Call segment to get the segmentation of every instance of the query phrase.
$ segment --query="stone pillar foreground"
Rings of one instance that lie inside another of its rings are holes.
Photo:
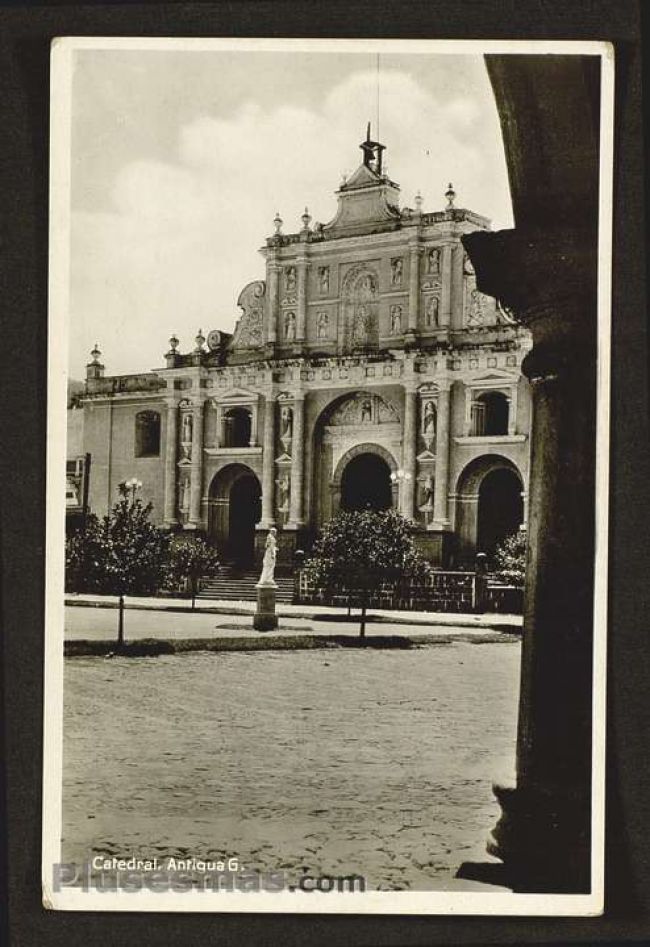
[[[171,528],[178,524],[176,509],[177,442],[178,434],[178,407],[176,402],[174,398],[167,403],[165,457],[164,478],[164,524]]]
[[[273,394],[266,394],[265,401],[263,447],[262,496],[262,509],[260,527],[268,528],[274,524],[274,478],[275,456],[275,398]]]
[[[203,453],[203,400],[198,400],[193,403],[193,413],[190,482],[190,510],[188,522],[189,527],[195,529],[201,526],[201,499],[202,495]]]
[[[439,391],[437,407],[436,448],[434,502],[433,527],[437,529],[444,529],[449,527],[448,513],[450,422],[450,390],[449,383],[442,383]]]
[[[532,386],[532,417],[527,560],[515,787],[494,787],[503,812],[487,850],[502,860],[506,884],[519,891],[587,893],[590,889],[591,817],[593,614],[596,418],[596,244],[594,231],[558,232],[472,234],[462,238],[475,266],[481,290],[499,297],[532,332],[534,344],[522,367]]]
[[[401,514],[408,519],[414,519],[414,496],[416,467],[417,405],[417,395],[413,389],[405,388],[405,396],[402,461],[403,478],[400,484],[401,506]]]
[[[304,447],[304,397],[296,394],[293,404],[293,428],[291,448],[291,474],[290,497],[290,512],[287,527],[298,529],[303,525]]]

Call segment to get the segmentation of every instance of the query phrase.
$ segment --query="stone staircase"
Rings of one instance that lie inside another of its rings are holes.
[[[215,577],[204,578],[201,582],[201,588],[196,599],[207,600],[240,601],[256,601],[257,596],[255,587],[259,579],[259,571],[241,571],[229,566],[223,566]],[[276,575],[275,580],[277,584],[276,603],[292,603],[294,590],[294,584],[292,576],[281,576]]]

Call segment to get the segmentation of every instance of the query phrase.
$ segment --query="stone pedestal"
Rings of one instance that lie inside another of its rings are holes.
[[[278,620],[275,609],[276,605],[276,594],[277,586],[275,583],[271,584],[264,584],[258,583],[256,587],[257,591],[257,607],[253,617],[253,628],[258,631],[267,631],[276,629],[278,626]]]

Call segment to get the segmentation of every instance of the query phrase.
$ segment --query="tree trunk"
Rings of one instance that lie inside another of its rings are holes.
[[[117,646],[119,651],[123,647],[124,641],[124,594],[119,594],[118,621],[118,635]]]
[[[364,592],[362,599],[361,617],[360,624],[360,638],[365,638],[366,614],[366,610],[367,598]]]

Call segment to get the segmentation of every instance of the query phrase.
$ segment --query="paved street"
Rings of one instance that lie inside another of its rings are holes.
[[[458,885],[452,878],[462,860],[485,859],[484,843],[499,814],[490,783],[513,779],[520,642],[505,634],[500,641],[461,640],[404,651],[349,651],[198,653],[147,658],[67,658],[65,673],[63,860],[83,861],[95,853],[124,856],[239,857],[246,867],[257,870],[365,875],[370,888],[442,889]],[[114,630],[115,611],[68,609],[73,633]],[[126,634],[173,632],[176,615],[128,613]],[[182,616],[203,636],[222,616]]]

